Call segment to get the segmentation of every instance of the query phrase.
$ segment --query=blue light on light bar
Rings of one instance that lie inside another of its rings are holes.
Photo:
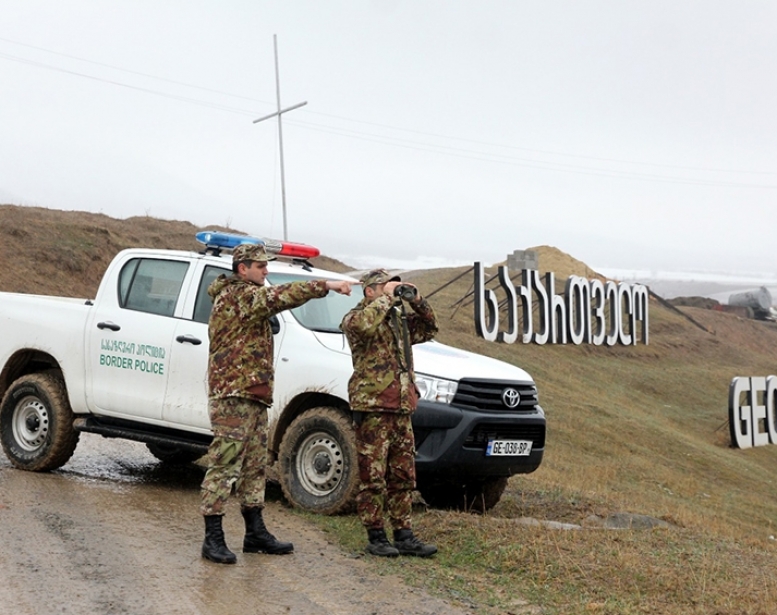
[[[239,245],[243,244],[262,245],[266,245],[263,240],[253,237],[233,234],[215,231],[200,231],[195,236],[197,241],[209,247],[228,249],[233,249]]]

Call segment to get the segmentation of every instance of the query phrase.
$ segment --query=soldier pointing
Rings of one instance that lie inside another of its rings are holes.
[[[205,535],[201,556],[214,562],[232,564],[237,558],[226,545],[222,525],[225,505],[233,489],[240,503],[246,530],[243,546],[243,553],[287,554],[293,551],[292,543],[279,541],[267,530],[262,516],[266,481],[268,408],[273,404],[274,367],[273,362],[273,341],[270,318],[281,311],[297,307],[312,299],[326,296],[330,290],[349,295],[351,291],[351,282],[323,280],[293,282],[269,287],[265,286],[269,256],[262,245],[241,244],[233,250],[233,276],[220,275],[207,290],[214,303],[209,322],[210,349],[208,370],[209,414],[214,437],[207,455],[208,468],[201,486],[201,511],[205,521]]]

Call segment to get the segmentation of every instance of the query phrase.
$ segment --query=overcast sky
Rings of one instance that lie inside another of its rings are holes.
[[[777,216],[777,5],[771,1],[513,1],[399,0],[384,1],[0,0],[0,202],[97,212],[120,218],[142,215],[229,226],[261,236],[284,236],[277,120],[252,121],[277,110],[273,36],[277,34],[282,107],[308,103],[282,116],[288,239],[312,244],[354,266],[413,264],[420,267],[502,261],[511,251],[537,245],[552,245],[596,268],[743,271],[777,275],[774,246]]]

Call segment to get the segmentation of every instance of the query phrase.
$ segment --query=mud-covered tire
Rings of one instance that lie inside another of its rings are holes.
[[[355,437],[350,417],[340,410],[328,407],[318,407],[306,411],[294,420],[283,435],[279,449],[279,481],[285,497],[293,507],[328,515],[352,511],[354,507],[355,496],[358,488],[358,466]]]
[[[472,479],[466,482],[436,483],[427,484],[419,483],[419,490],[424,500],[430,506],[434,508],[466,511],[481,514],[493,508],[499,501],[507,485],[508,477],[490,477],[483,479]]]
[[[204,453],[191,450],[172,445],[148,442],[146,446],[150,453],[161,462],[172,465],[183,465],[191,463],[201,458]]]
[[[32,471],[49,471],[59,468],[69,460],[75,451],[80,435],[73,427],[74,418],[67,396],[63,380],[54,373],[25,375],[13,382],[6,392],[0,404],[0,437],[5,454],[16,468]]]

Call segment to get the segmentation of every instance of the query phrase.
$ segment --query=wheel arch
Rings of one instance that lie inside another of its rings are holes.
[[[346,415],[350,417],[352,413],[348,402],[337,396],[324,391],[306,391],[294,397],[283,409],[277,420],[273,425],[268,443],[268,454],[270,458],[268,461],[273,462],[277,460],[280,444],[284,434],[290,425],[299,415],[312,408],[325,406],[335,408],[341,411]]]
[[[0,398],[1,400],[12,383],[22,376],[37,373],[55,372],[62,377],[62,369],[58,361],[50,354],[40,350],[34,349],[21,349],[13,353],[8,359],[0,372]]]

